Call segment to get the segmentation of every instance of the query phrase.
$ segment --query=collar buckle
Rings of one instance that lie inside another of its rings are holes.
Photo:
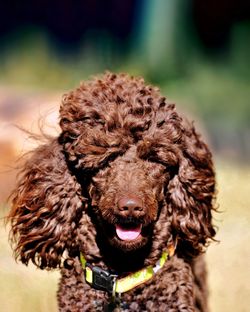
[[[117,275],[113,274],[111,274],[107,271],[103,269],[96,266],[92,266],[91,264],[87,263],[86,264],[86,268],[89,268],[92,272],[92,281],[91,286],[96,289],[106,291],[112,294],[113,294],[115,289],[116,283]]]

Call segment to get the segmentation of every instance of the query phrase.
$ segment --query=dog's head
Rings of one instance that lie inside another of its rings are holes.
[[[169,177],[163,165],[138,158],[136,147],[134,145],[121,156],[119,156],[106,167],[99,171],[91,180],[89,187],[89,193],[91,200],[91,206],[97,218],[98,229],[106,237],[110,244],[125,251],[133,250],[141,247],[147,244],[152,235],[154,225],[158,218],[159,211],[163,205],[164,199],[164,189]]]
[[[186,122],[176,113],[174,105],[170,104],[160,95],[158,89],[145,85],[143,80],[125,75],[108,74],[103,77],[81,85],[80,87],[64,96],[60,111],[60,123],[62,130],[60,137],[44,147],[40,147],[26,164],[22,180],[14,193],[11,217],[14,237],[17,241],[17,252],[23,262],[27,263],[30,259],[40,267],[55,267],[60,264],[63,252],[67,249],[69,254],[78,249],[84,252],[88,245],[98,254],[98,248],[95,241],[97,235],[114,247],[127,252],[141,248],[154,240],[158,242],[157,248],[163,247],[169,240],[178,241],[177,247],[179,251],[192,256],[197,255],[215,233],[211,221],[214,193],[214,175],[211,154],[192,126]]]

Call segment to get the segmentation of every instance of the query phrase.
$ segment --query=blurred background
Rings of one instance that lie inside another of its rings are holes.
[[[218,242],[211,245],[207,253],[209,277],[211,311],[249,311],[250,275],[249,261],[250,257],[249,241],[250,237],[250,119],[250,0],[212,0],[208,1],[190,0],[106,0],[49,0],[26,1],[10,0],[0,2],[0,188],[1,220],[8,211],[7,197],[14,185],[16,173],[15,166],[21,155],[36,144],[14,124],[33,132],[39,132],[39,124],[44,124],[46,133],[58,134],[57,117],[62,94],[77,86],[80,81],[107,70],[143,76],[148,83],[158,85],[165,96],[177,103],[177,109],[188,115],[206,138],[213,150],[217,175],[218,203],[221,213],[215,215],[215,223],[218,227]],[[8,240],[8,235],[2,221],[0,229],[0,299],[2,311],[26,312],[31,311],[57,311],[56,302],[58,272],[41,272],[30,265],[29,269],[14,262]]]

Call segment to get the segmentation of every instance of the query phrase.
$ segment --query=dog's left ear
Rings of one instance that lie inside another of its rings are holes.
[[[83,212],[84,199],[81,194],[81,187],[69,170],[60,144],[55,139],[39,147],[31,153],[30,157],[23,166],[20,179],[12,195],[12,207],[9,217],[11,225],[11,237],[15,247],[16,257],[26,264],[31,260],[34,264],[40,268],[55,268],[62,265],[62,258],[64,251],[68,251],[74,249],[76,229],[76,216]]]
[[[209,239],[213,238],[215,234],[215,230],[212,224],[212,213],[215,196],[215,177],[212,160],[212,156],[206,144],[202,141],[192,125],[185,126],[183,137],[181,152],[179,161],[178,172],[173,177],[168,186],[167,201],[171,211],[172,225],[173,232],[178,240],[177,248],[180,252],[184,252],[191,256],[198,255],[204,249]]]

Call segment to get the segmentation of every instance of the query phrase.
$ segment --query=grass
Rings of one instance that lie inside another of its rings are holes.
[[[245,312],[249,311],[250,297],[249,299],[250,287],[250,270],[249,266],[250,252],[249,246],[250,236],[250,199],[249,195],[250,185],[250,167],[245,167],[235,166],[231,164],[219,165],[217,178],[219,191],[218,200],[222,213],[216,216],[219,229],[217,238],[221,242],[218,244],[212,244],[208,250],[207,256],[209,267],[209,278],[210,292],[211,296],[210,301],[211,311],[215,312],[224,311],[232,311]]]
[[[57,311],[56,297],[57,281],[59,277],[58,272],[51,272],[41,271],[35,268],[31,265],[27,267],[21,264],[16,263],[12,256],[12,252],[8,243],[7,232],[3,226],[1,226],[0,233],[0,287],[1,291],[0,294],[1,310],[4,311],[27,312],[31,311],[44,312]]]
[[[218,189],[218,201],[222,213],[215,216],[216,220],[216,224],[219,228],[217,238],[221,243],[214,243],[209,247],[207,255],[209,275],[210,297],[210,303],[211,311],[216,312],[225,311],[229,312],[232,311],[245,312],[249,311],[250,275],[249,265],[250,253],[249,245],[250,237],[250,201],[249,192],[250,168],[228,163],[218,163],[217,173]],[[7,234],[2,225],[0,232],[1,237],[0,246],[0,299],[2,311],[29,312],[29,311],[48,312],[57,311],[56,298],[57,283],[59,276],[58,272],[46,272],[40,271],[31,266],[26,267],[21,264],[17,264],[13,259],[11,250],[7,241]]]

